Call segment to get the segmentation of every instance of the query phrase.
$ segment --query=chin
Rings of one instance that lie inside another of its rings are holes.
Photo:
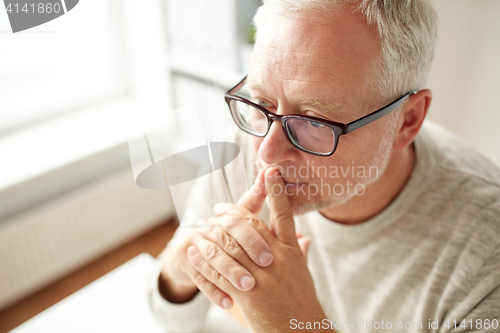
[[[291,195],[287,198],[289,198],[290,205],[294,215],[300,215],[323,208],[322,200],[317,200],[320,198],[302,198],[298,196]]]
[[[296,198],[291,198],[293,197],[289,196],[290,205],[293,213],[293,215],[301,215],[315,210],[315,206],[317,206],[310,202],[304,202],[296,200]]]

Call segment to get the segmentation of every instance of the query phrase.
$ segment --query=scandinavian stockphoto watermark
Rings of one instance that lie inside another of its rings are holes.
[[[46,0],[42,1],[38,0],[4,0],[5,8],[9,19],[12,32],[15,33],[29,29],[43,24],[53,20],[65,14],[74,8],[78,4],[79,0]]]
[[[307,197],[308,200],[316,196],[328,196],[345,197],[360,196],[365,194],[367,185],[379,178],[379,167],[375,165],[366,166],[364,165],[355,165],[353,160],[350,165],[315,165],[313,161],[308,160],[305,164],[300,166],[290,165],[277,167],[279,173],[283,178],[285,182],[284,188],[278,185],[273,186],[271,190],[274,194],[279,195],[284,192],[288,196],[296,196]],[[261,167],[255,163],[254,168],[254,173],[258,172]]]

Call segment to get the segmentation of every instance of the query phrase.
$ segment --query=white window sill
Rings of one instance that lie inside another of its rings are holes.
[[[127,142],[133,132],[141,129],[137,127],[137,119],[133,118],[134,112],[143,106],[139,100],[131,97],[124,97],[87,109],[83,112],[67,115],[0,138],[0,155],[2,160],[0,170],[0,220],[22,212],[51,198],[74,189],[130,165]]]

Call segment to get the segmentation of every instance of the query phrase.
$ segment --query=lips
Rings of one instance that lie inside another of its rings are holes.
[[[308,182],[308,181],[300,179],[289,178],[285,175],[282,175],[282,177],[284,181],[285,184],[307,184]]]
[[[298,186],[303,185],[305,185],[309,183],[303,182],[298,182],[292,181],[294,182],[288,181],[284,181],[286,187],[286,185]]]

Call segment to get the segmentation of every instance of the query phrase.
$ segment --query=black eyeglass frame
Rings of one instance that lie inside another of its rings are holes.
[[[233,94],[234,91],[239,90],[246,80],[246,75],[242,80],[224,94],[225,100],[228,105],[233,119],[240,129],[249,134],[259,137],[265,137],[268,133],[273,121],[279,120],[288,139],[294,147],[302,151],[319,156],[331,156],[336,150],[340,136],[351,132],[376,120],[386,115],[398,107],[410,96],[416,93],[416,91],[409,92],[383,107],[373,112],[347,124],[340,123],[316,117],[300,115],[280,115],[272,113],[263,107],[241,96]],[[334,146],[331,152],[327,153],[321,153],[310,150],[301,146],[293,140],[292,136],[285,123],[290,119],[304,119],[320,123],[330,128],[333,132],[335,136],[334,142]],[[231,107],[231,100],[241,101],[261,111],[266,117],[268,121],[268,126],[265,134],[259,135],[250,132],[239,126]]]

